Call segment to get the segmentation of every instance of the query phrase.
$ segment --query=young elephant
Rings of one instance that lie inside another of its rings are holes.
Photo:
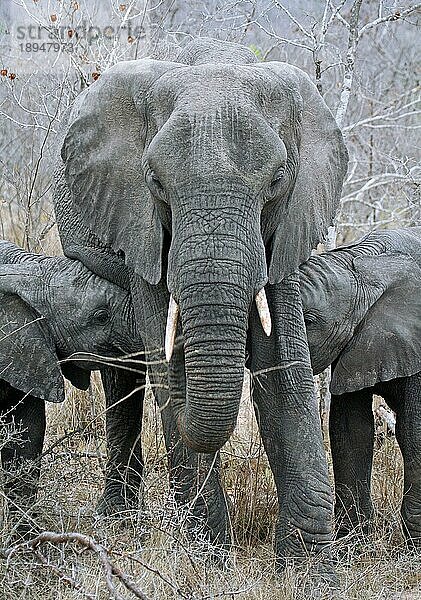
[[[302,300],[313,369],[316,375],[332,363],[330,430],[336,493],[336,513],[340,521],[340,534],[361,522],[368,523],[373,515],[370,487],[373,453],[374,425],[372,402],[373,393],[380,394],[397,416],[396,435],[404,460],[404,494],[401,512],[406,532],[416,543],[421,544],[421,226],[407,229],[373,232],[357,242],[311,258],[300,267]]]
[[[60,402],[64,400],[64,375],[78,388],[87,389],[90,379],[90,369],[101,368],[101,362],[71,362],[60,362],[76,352],[87,352],[97,356],[118,357],[130,353],[143,351],[143,345],[136,331],[130,294],[119,287],[94,275],[80,262],[63,257],[49,257],[27,253],[10,242],[0,241],[0,415],[4,422],[16,425],[22,430],[19,441],[6,444],[1,450],[2,463],[6,472],[12,472],[16,465],[27,461],[27,477],[20,474],[6,483],[6,493],[11,501],[11,507],[15,504],[30,506],[36,494],[39,471],[37,460],[41,454],[45,431],[45,401]],[[141,408],[146,372],[136,366],[139,383],[139,403]],[[124,365],[133,368],[133,363]]]

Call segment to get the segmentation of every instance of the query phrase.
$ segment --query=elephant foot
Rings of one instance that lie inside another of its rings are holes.
[[[142,509],[143,503],[142,487],[138,480],[134,481],[123,482],[112,480],[106,482],[104,491],[97,504],[96,509],[97,514],[106,517],[121,519],[132,517],[134,511],[138,511]]]
[[[336,527],[335,529],[336,533],[336,539],[340,539],[352,534],[367,536],[373,532],[375,528],[374,523],[374,515],[360,515],[355,519],[349,519],[348,515],[340,514],[335,515]]]
[[[4,495],[6,499],[9,512],[19,514],[32,510],[32,508],[36,503],[38,491],[39,475],[39,468],[33,468],[32,463],[25,468],[22,465],[17,472],[5,472],[5,479],[3,487],[4,491]]]
[[[191,536],[201,538],[207,541],[211,546],[211,552],[214,547],[217,556],[221,550],[228,550],[231,546],[231,534],[229,524],[228,515],[226,511],[213,515],[209,515],[209,505],[200,506],[196,504],[192,509],[188,509],[188,514],[186,522],[188,531]]]
[[[231,547],[231,536],[230,523],[225,496],[221,487],[216,490],[213,488],[204,492],[197,497],[190,498],[194,490],[190,489],[188,492],[175,494],[176,503],[185,514],[185,524],[188,532],[192,538],[203,541],[210,545],[210,551],[215,550],[215,556],[219,556],[220,552],[226,550]]]
[[[280,501],[280,511],[276,527],[274,548],[276,556],[276,570],[281,573],[288,565],[308,564],[310,560],[318,565],[318,570],[327,580],[336,581],[336,575],[331,552],[333,540],[333,499],[330,486],[327,481],[322,487],[315,475],[309,475],[307,481],[294,482],[287,489],[289,494]]]
[[[300,557],[294,558],[290,557],[276,564],[276,572],[281,581],[285,581],[286,585],[290,587],[292,579],[296,587],[300,592],[300,596],[309,600],[325,600],[339,597],[340,583],[336,568],[336,561],[334,561],[328,551],[321,552],[321,554],[306,558]]]
[[[40,514],[35,508],[35,499],[28,500],[28,498],[14,497],[8,497],[5,508],[3,511],[4,521],[0,518],[0,530],[4,528],[5,531],[8,531],[14,543],[22,542],[29,539],[40,532],[40,528],[38,521]]]
[[[336,537],[341,538],[353,532],[367,535],[371,533],[373,529],[374,517],[374,508],[371,501],[371,497],[355,499],[351,494],[345,498],[336,496],[335,509]]]
[[[40,527],[30,515],[26,516],[26,515],[19,518],[16,522],[12,522],[12,528],[10,532],[11,537],[14,543],[18,543],[25,542],[29,540],[40,533],[41,529]]]
[[[185,454],[186,449],[180,446],[175,448],[173,459],[173,467],[170,472],[170,487],[174,494],[175,503],[185,514],[184,522],[190,535],[205,540],[216,549],[216,553],[231,546],[231,531],[226,498],[221,484],[219,459],[215,466],[215,459],[209,455]]]
[[[36,484],[27,484],[18,486],[14,485],[11,487],[5,486],[4,492],[6,501],[7,517],[15,530],[22,534],[26,534],[27,531],[32,532],[39,529],[36,522],[38,515],[36,508],[38,486],[36,481]]]
[[[342,597],[340,594],[340,581],[334,564],[332,560],[326,560],[326,557],[315,556],[301,561],[295,561],[287,560],[287,568],[278,573],[280,579],[285,581],[287,587],[291,587],[291,578],[294,583],[300,598],[306,598],[306,600],[331,600]]]
[[[417,498],[411,498],[406,496],[402,505],[401,512],[401,516],[404,533],[407,539],[407,543],[418,550],[421,550],[421,500]]]
[[[283,517],[278,520],[275,535],[276,573],[281,576],[287,569],[292,568],[299,573],[303,571],[311,574],[310,581],[310,589],[318,593],[322,590],[338,588],[339,582],[334,559],[332,555],[333,533],[330,525],[331,519],[326,520],[326,522],[316,522],[315,518],[303,521],[301,528],[295,527],[291,519]],[[315,598],[320,596],[309,595],[310,598]],[[302,525],[310,525],[305,529]],[[319,523],[319,528],[314,527]]]
[[[298,571],[311,572],[311,587],[315,589],[335,589],[339,586],[339,581],[334,560],[331,551],[331,542],[324,545],[316,544],[312,546],[304,545],[301,537],[299,531],[294,540],[290,535],[288,539],[279,540],[275,540],[276,565],[276,570],[277,574],[282,576],[286,570],[291,568]]]
[[[230,565],[230,559],[231,537],[227,532],[224,527],[211,526],[209,523],[188,514],[186,521],[186,532],[191,546],[197,556],[201,555],[203,560],[212,565],[223,569]]]

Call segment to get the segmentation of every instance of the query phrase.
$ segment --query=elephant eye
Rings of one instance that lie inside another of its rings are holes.
[[[151,183],[158,189],[163,191],[163,187],[160,181],[156,175],[153,171],[151,171],[150,178]]]
[[[161,182],[156,174],[153,170],[149,168],[146,173],[146,181],[149,188],[153,194],[157,196],[161,199],[165,200],[165,191],[163,186]]]
[[[310,310],[306,311],[304,311],[304,319],[306,324],[310,324],[314,323],[318,321],[318,317],[316,313]]]
[[[272,179],[271,184],[271,189],[272,189],[276,188],[283,178],[285,173],[285,167],[283,166],[277,170]]]
[[[109,310],[106,308],[102,308],[95,311],[92,316],[91,322],[94,324],[99,325],[103,325],[107,324],[110,320],[111,316]]]
[[[273,200],[279,196],[282,192],[282,188],[285,180],[284,178],[285,172],[285,166],[280,166],[276,171],[273,176],[270,184],[268,188],[267,187],[266,198],[268,201]]]

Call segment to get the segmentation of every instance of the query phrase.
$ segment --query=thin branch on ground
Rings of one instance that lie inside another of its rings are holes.
[[[39,557],[40,550],[40,546],[49,543],[56,545],[71,543],[75,543],[87,550],[91,551],[98,556],[100,562],[103,570],[108,591],[115,600],[125,600],[123,596],[119,593],[114,584],[113,577],[119,580],[124,586],[128,590],[137,598],[141,600],[148,600],[147,595],[135,585],[131,578],[111,561],[109,555],[109,551],[92,537],[85,534],[74,532],[60,533],[45,531],[35,537],[29,541],[17,544],[8,549],[3,553],[8,562],[18,553],[32,552]],[[61,574],[60,568],[46,560],[41,563],[52,569],[56,574]],[[80,585],[71,578],[66,575],[64,581],[73,586]]]

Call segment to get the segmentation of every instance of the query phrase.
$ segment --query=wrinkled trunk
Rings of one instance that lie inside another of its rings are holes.
[[[203,290],[201,285],[197,286],[197,292],[192,293],[188,299],[181,303],[181,317],[184,337],[185,383],[186,404],[177,411],[177,421],[180,432],[186,444],[199,452],[212,452],[217,450],[227,441],[235,427],[243,385],[248,306],[244,299],[244,293],[227,284],[224,290],[230,294],[237,294],[239,306],[211,306],[212,298],[212,290]],[[207,300],[207,305],[203,305],[203,298]]]
[[[176,376],[173,380],[177,386],[185,375],[183,391],[173,388],[170,376],[170,390],[179,429],[185,443],[194,450],[201,452],[215,452],[228,440],[236,424],[243,384],[249,307],[256,294],[266,281],[266,270],[263,244],[261,240],[259,223],[254,211],[250,210],[251,201],[247,198],[237,198],[231,193],[217,197],[196,199],[197,213],[192,215],[191,202],[187,205],[188,211],[174,212],[173,239],[169,263],[169,287],[179,305],[184,344],[184,361],[180,360],[179,351],[173,360],[172,369]]]

